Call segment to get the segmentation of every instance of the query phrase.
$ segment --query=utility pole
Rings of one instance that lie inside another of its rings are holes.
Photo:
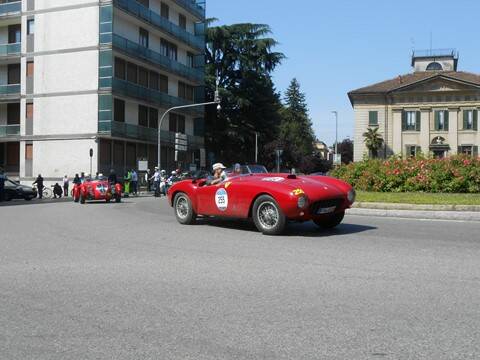
[[[258,136],[259,134],[256,130],[255,133],[255,164],[259,163],[258,162]]]

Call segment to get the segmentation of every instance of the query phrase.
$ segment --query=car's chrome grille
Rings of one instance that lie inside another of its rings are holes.
[[[335,207],[335,211],[336,210],[341,206],[344,201],[344,199],[340,198],[337,198],[333,199],[321,200],[313,203],[310,207],[310,213],[313,214],[317,214],[319,211],[319,209]]]

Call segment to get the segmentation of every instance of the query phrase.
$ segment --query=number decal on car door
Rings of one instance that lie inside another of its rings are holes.
[[[217,190],[215,196],[215,201],[217,208],[221,211],[226,211],[228,206],[228,195],[227,191],[223,188],[221,188]]]

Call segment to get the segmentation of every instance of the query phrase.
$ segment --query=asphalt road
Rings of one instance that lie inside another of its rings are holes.
[[[28,203],[0,207],[0,359],[261,359],[480,359],[480,223],[412,220],[351,216],[335,231],[320,231],[312,224],[292,224],[283,237],[263,237],[247,222],[206,221],[191,227],[179,226],[164,199],[140,198],[120,204]]]

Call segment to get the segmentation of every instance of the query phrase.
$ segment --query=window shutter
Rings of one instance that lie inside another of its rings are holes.
[[[421,113],[422,112],[418,111],[416,113],[416,126],[415,130],[417,131],[421,131]]]
[[[473,156],[476,157],[478,156],[478,146],[473,146]]]
[[[435,130],[439,130],[439,111],[435,111],[434,114],[434,128]]]
[[[478,110],[474,110],[473,113],[473,130],[477,131],[478,129]]]
[[[444,112],[444,120],[445,126],[444,130],[447,131],[449,130],[449,111],[447,110],[445,111]]]
[[[416,146],[415,152],[416,156],[419,156],[422,150],[421,151],[421,146]]]
[[[467,129],[468,121],[468,112],[467,110],[463,110],[463,130],[466,130]]]
[[[407,125],[406,122],[406,112],[404,111],[402,111],[402,131],[405,131],[407,126],[405,125]]]

